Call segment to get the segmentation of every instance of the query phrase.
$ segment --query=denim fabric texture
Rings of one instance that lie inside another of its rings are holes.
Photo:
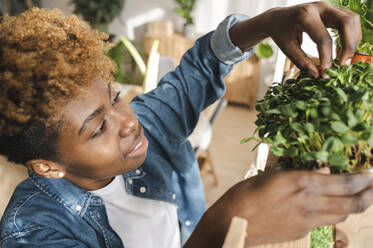
[[[248,17],[240,15],[233,15],[226,18],[214,32],[209,33],[198,39],[193,47],[184,55],[180,64],[174,71],[167,74],[162,78],[157,89],[137,97],[130,103],[139,121],[144,127],[145,135],[149,141],[148,155],[142,166],[136,170],[123,175],[128,193],[140,197],[169,202],[178,206],[178,216],[180,225],[182,245],[188,239],[205,210],[205,200],[198,166],[193,149],[187,139],[196,125],[201,111],[223,95],[225,88],[223,79],[231,70],[234,64],[247,58],[252,55],[253,49],[244,53],[232,44],[229,37],[229,30],[232,25]],[[109,224],[104,204],[101,198],[76,186],[64,179],[46,179],[29,171],[29,178],[17,186],[0,223],[0,248],[25,247],[73,247],[77,248],[86,247],[126,247]]]

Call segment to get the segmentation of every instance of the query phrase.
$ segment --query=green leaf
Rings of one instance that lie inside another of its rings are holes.
[[[315,153],[313,152],[305,152],[301,154],[301,158],[305,161],[313,161],[317,159]]]
[[[345,156],[341,154],[337,153],[336,153],[328,156],[328,162],[333,165],[342,169],[346,169],[348,162]]]
[[[347,112],[348,124],[349,127],[353,127],[358,123],[358,119],[355,116],[352,110],[353,109],[349,109]]]
[[[313,119],[317,119],[318,118],[318,114],[317,109],[313,108],[311,109],[310,110],[310,115]]]
[[[359,123],[353,127],[354,132],[355,131],[359,131],[358,132],[367,130],[369,128],[368,124],[364,122],[361,122]]]
[[[304,126],[305,130],[309,133],[311,133],[315,132],[315,126],[311,123],[306,123]]]
[[[278,131],[275,137],[274,136],[274,140],[275,144],[285,144],[287,141],[283,136],[281,132],[282,131]]]
[[[264,112],[267,114],[281,114],[281,111],[279,109],[275,108],[273,109],[271,109],[267,111]]]
[[[300,123],[296,122],[295,122],[291,124],[291,128],[296,131],[300,133],[304,133],[304,129],[303,127]]]
[[[331,77],[337,77],[338,75],[338,71],[331,69],[325,69],[324,72],[325,74]]]
[[[296,103],[296,107],[301,110],[306,110],[307,108],[307,103],[303,101],[297,101]]]
[[[321,113],[325,116],[329,116],[331,112],[331,107],[327,106],[321,108]]]
[[[273,50],[271,46],[267,43],[261,43],[256,47],[255,51],[255,55],[259,58],[268,58],[272,56],[273,54]]]
[[[285,104],[287,105],[284,105],[280,107],[281,113],[289,117],[293,117],[292,118],[296,117],[297,113],[292,107],[290,104]]]
[[[329,153],[326,151],[319,151],[315,153],[315,155],[317,159],[323,161],[321,162],[326,162],[328,161],[328,157]]]
[[[351,133],[350,132],[346,132],[341,138],[342,142],[345,144],[350,145],[354,145],[358,143],[358,138]]]
[[[336,137],[330,137],[328,138],[327,138],[322,147],[323,152],[324,151],[333,152],[338,152],[344,149],[344,145],[340,139]]]
[[[272,153],[276,156],[278,157],[282,157],[285,153],[284,149],[281,148],[277,146],[272,146],[271,149]]]
[[[343,122],[339,121],[334,121],[336,122],[332,122],[331,125],[332,130],[333,130],[338,133],[344,133],[348,131],[349,129]]]
[[[256,137],[252,136],[253,137],[249,137],[241,139],[240,144],[243,144],[248,142],[252,140],[258,141],[259,143],[259,141]]]
[[[296,147],[292,146],[291,147],[285,150],[285,155],[289,157],[294,157],[298,155],[299,151]]]
[[[340,88],[335,88],[335,90],[342,100],[343,102],[347,102],[348,98],[345,92]]]
[[[362,139],[368,142],[369,145],[373,147],[373,127],[371,128],[369,129],[371,130],[366,130],[361,136]]]

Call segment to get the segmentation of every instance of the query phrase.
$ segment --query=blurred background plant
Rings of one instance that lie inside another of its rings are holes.
[[[273,53],[273,50],[271,45],[269,44],[267,39],[258,44],[255,50],[255,54],[259,59],[268,58],[272,57]]]
[[[177,14],[185,19],[185,26],[192,24],[194,24],[194,20],[192,16],[191,17],[191,12],[193,11],[195,6],[196,0],[174,0],[178,3],[179,7],[180,8],[176,8],[175,11]]]
[[[142,86],[145,93],[156,87],[157,83],[159,60],[160,56],[158,52],[159,41],[155,40],[153,43],[148,56],[144,55],[143,49],[139,49],[130,41],[123,36],[121,36],[118,43],[114,47],[107,52],[108,56],[116,63],[117,69],[114,75],[117,82],[124,84],[130,84]]]
[[[356,51],[361,53],[365,53],[369,55],[373,55],[373,0],[326,0],[333,5],[339,7],[346,8],[359,14],[361,22],[362,32],[362,40],[358,46]],[[337,44],[341,47],[339,36],[337,31],[333,31],[337,37]]]
[[[98,0],[72,0],[71,2],[74,6],[74,13],[82,16],[84,20],[90,23],[92,27],[106,33],[109,33],[109,25],[113,20],[116,17],[120,14],[125,2],[124,0],[104,0],[106,1]]]
[[[120,41],[115,44],[115,46],[110,49],[107,54],[113,60],[117,67],[114,75],[117,82],[122,83],[138,85],[142,85],[144,78],[143,68],[142,70],[139,69],[144,67],[142,66],[137,66],[136,60],[134,58],[130,53],[123,42]],[[142,44],[138,43],[131,44],[137,52],[140,57],[144,58],[145,54],[143,49]],[[142,64],[141,62],[138,63]]]
[[[34,6],[40,7],[41,5],[41,1],[39,0],[0,0],[0,14],[3,15],[7,14],[12,15],[17,15],[22,12]]]

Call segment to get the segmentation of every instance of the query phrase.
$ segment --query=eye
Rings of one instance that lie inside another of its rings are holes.
[[[92,138],[92,139],[100,136],[105,132],[106,128],[106,120],[104,120],[101,125],[99,129],[93,134],[91,138]]]
[[[120,101],[120,96],[121,92],[119,91],[118,91],[115,96],[112,102],[112,104],[113,106]]]

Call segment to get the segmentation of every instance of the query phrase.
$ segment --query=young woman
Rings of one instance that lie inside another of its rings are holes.
[[[332,63],[331,42],[326,27],[338,28],[341,33],[343,48],[340,58],[342,64],[351,56],[361,37],[359,17],[347,10],[337,9],[320,2],[284,8],[276,8],[250,19],[240,15],[233,15],[225,19],[216,30],[201,37],[185,55],[176,70],[166,75],[154,91],[138,97],[129,104],[121,100],[120,93],[112,82],[113,63],[105,54],[105,35],[92,30],[75,16],[65,16],[56,10],[31,9],[17,17],[3,17],[0,26],[0,151],[10,161],[23,164],[29,169],[29,178],[17,187],[1,221],[0,246],[4,248],[25,247],[221,247],[232,216],[240,216],[249,220],[247,245],[289,240],[301,237],[314,227],[342,221],[348,214],[362,211],[373,202],[372,179],[371,175],[334,176],[302,171],[263,174],[235,185],[206,212],[201,182],[195,156],[187,138],[195,126],[201,111],[224,94],[224,78],[235,64],[252,55],[252,47],[269,35],[299,67],[307,69],[317,78]],[[303,30],[318,44],[321,61],[320,69],[302,52],[300,45]]]

